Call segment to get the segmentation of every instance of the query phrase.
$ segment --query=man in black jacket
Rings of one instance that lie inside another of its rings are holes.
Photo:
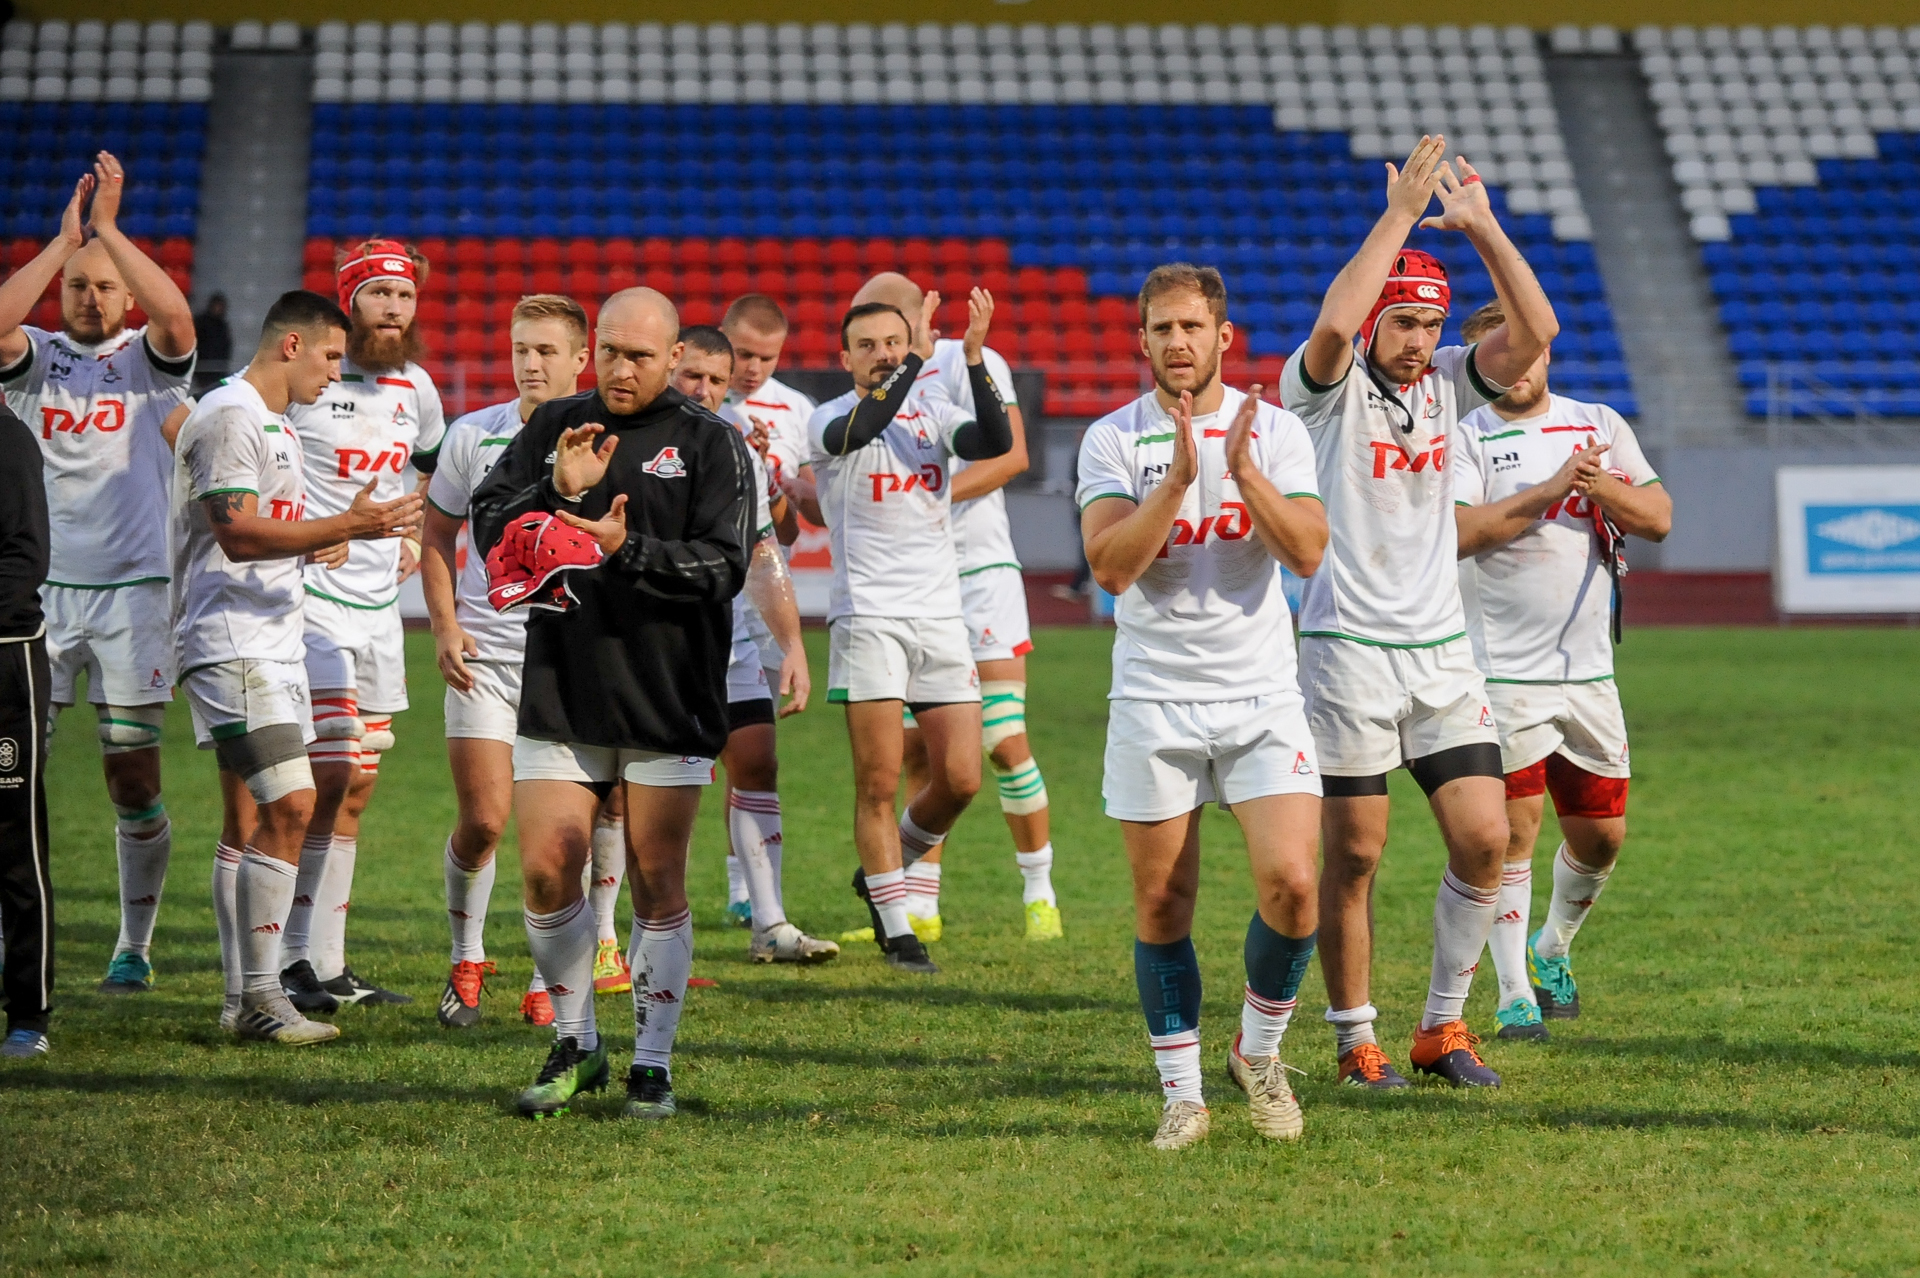
[[[44,785],[44,750],[48,726],[50,674],[39,591],[48,573],[50,531],[40,449],[30,429],[10,410],[0,404],[0,928],[5,940],[4,996],[8,1028],[0,1056],[29,1059],[46,1053],[53,973],[53,906],[49,877],[47,806]]]
[[[664,295],[641,287],[616,293],[602,308],[595,335],[596,390],[542,404],[475,494],[469,510],[476,553],[486,554],[514,518],[548,511],[593,536],[607,554],[601,566],[568,575],[574,607],[530,615],[514,764],[529,943],[553,1001],[556,1039],[539,1079],[518,1098],[520,1111],[534,1117],[565,1111],[574,1094],[605,1086],[609,1064],[593,1017],[591,973],[597,933],[581,889],[596,809],[615,783],[621,784],[627,809],[628,868],[635,915],[630,946],[637,1044],[628,1082],[628,1116],[661,1119],[675,1112],[668,1063],[691,965],[692,931],[685,889],[686,858],[701,792],[727,739],[726,673],[731,647],[731,600],[743,587],[755,535],[753,471],[745,443],[734,428],[667,385],[681,351],[677,311]]]

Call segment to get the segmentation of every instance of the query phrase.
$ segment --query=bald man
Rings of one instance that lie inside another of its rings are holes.
[[[691,965],[692,931],[684,871],[700,796],[728,739],[727,676],[733,625],[731,601],[743,588],[755,539],[755,483],[747,445],[736,429],[668,384],[683,351],[676,310],[663,294],[632,288],[607,299],[593,341],[597,389],[541,404],[474,495],[469,511],[475,553],[487,554],[510,524],[519,537],[528,523],[549,515],[598,544],[605,560],[567,573],[568,606],[530,611],[513,764],[529,943],[553,1003],[555,1040],[545,1065],[517,1105],[530,1118],[563,1112],[577,1093],[604,1088],[610,1071],[591,1002],[597,931],[581,885],[599,805],[617,785],[625,802],[628,876],[634,911],[630,950],[637,1045],[627,1084],[627,1116],[663,1120],[675,1113],[669,1060]]]
[[[951,516],[965,624],[983,698],[983,745],[988,753],[1021,879],[1025,935],[1030,942],[1057,939],[1064,933],[1053,885],[1048,796],[1025,731],[1026,655],[1032,650],[1022,571],[1012,544],[1003,487],[1029,467],[1024,427],[1007,360],[988,347],[982,354],[1013,430],[1013,446],[1005,455],[975,462],[954,458],[951,477]],[[972,417],[975,403],[962,340],[938,339],[930,326],[916,325],[914,349],[924,362],[913,391],[917,402],[946,401]],[[908,918],[922,941],[937,941],[944,930],[939,908],[943,835],[907,869]],[[893,305],[912,318],[921,316],[923,291],[905,275],[888,272],[873,276],[854,297],[855,304],[875,302]],[[905,755],[910,790],[917,791],[928,779],[926,745],[908,710]]]
[[[116,157],[103,151],[75,186],[57,235],[40,254],[0,285],[0,383],[10,407],[40,439],[52,534],[50,571],[42,595],[54,709],[74,705],[82,672],[97,718],[108,795],[115,809],[121,905],[121,927],[101,993],[139,993],[152,989],[150,946],[170,855],[172,829],[161,797],[160,732],[176,676],[171,638],[167,536],[172,459],[162,423],[187,399],[195,361],[191,307],[177,286],[116,224],[126,176]],[[23,323],[54,279],[60,279],[62,332],[54,333]],[[136,301],[150,317],[144,328],[126,328],[127,311]]]

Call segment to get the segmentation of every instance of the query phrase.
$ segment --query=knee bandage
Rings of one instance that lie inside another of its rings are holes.
[[[161,797],[157,795],[150,805],[139,808],[132,808],[115,805],[118,831],[130,837],[137,838],[151,837],[168,827],[169,820]]]
[[[997,763],[992,764],[1003,812],[1010,815],[1026,815],[1045,809],[1048,805],[1048,798],[1043,778],[1035,760],[1030,758],[1010,768],[1003,768]]]
[[[316,694],[312,700],[315,740],[306,748],[310,757],[315,763],[350,764],[357,762],[368,727],[359,717],[356,698],[348,693]]]
[[[158,747],[165,715],[165,704],[147,706],[129,707],[106,705],[96,706],[98,736],[105,754],[117,754]]]
[[[390,717],[381,718],[364,720],[365,730],[360,742],[358,759],[362,773],[377,774],[381,753],[392,748],[397,741],[391,729],[392,721]]]
[[[983,706],[983,744],[988,753],[1007,739],[1025,734],[1025,682],[1021,681],[984,681],[981,686]]]

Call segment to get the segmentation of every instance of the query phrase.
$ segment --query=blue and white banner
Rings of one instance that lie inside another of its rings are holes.
[[[1775,473],[1779,545],[1775,576],[1776,605],[1785,613],[1881,613],[1920,612],[1920,465],[1782,467]]]

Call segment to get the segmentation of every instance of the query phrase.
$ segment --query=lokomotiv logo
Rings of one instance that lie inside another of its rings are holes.
[[[396,441],[392,446],[374,454],[359,448],[335,448],[339,477],[345,478],[357,473],[375,473],[389,469],[397,475],[403,472],[408,460],[410,450],[406,444]]]
[[[125,426],[126,412],[124,401],[117,399],[103,399],[94,411],[78,415],[67,409],[41,406],[43,440],[51,440],[55,433],[83,434],[89,427],[103,433],[117,432]]]
[[[890,472],[870,473],[868,477],[872,488],[872,501],[882,502],[886,494],[897,492],[911,492],[917,489],[932,493],[939,493],[944,485],[944,470],[938,465],[929,463],[920,467],[918,472],[904,477]]]
[[[1373,452],[1372,478],[1384,480],[1391,471],[1407,471],[1418,473],[1430,467],[1435,472],[1443,471],[1446,457],[1445,434],[1433,436],[1428,442],[1429,448],[1414,454],[1396,441],[1386,440],[1367,441]]]

